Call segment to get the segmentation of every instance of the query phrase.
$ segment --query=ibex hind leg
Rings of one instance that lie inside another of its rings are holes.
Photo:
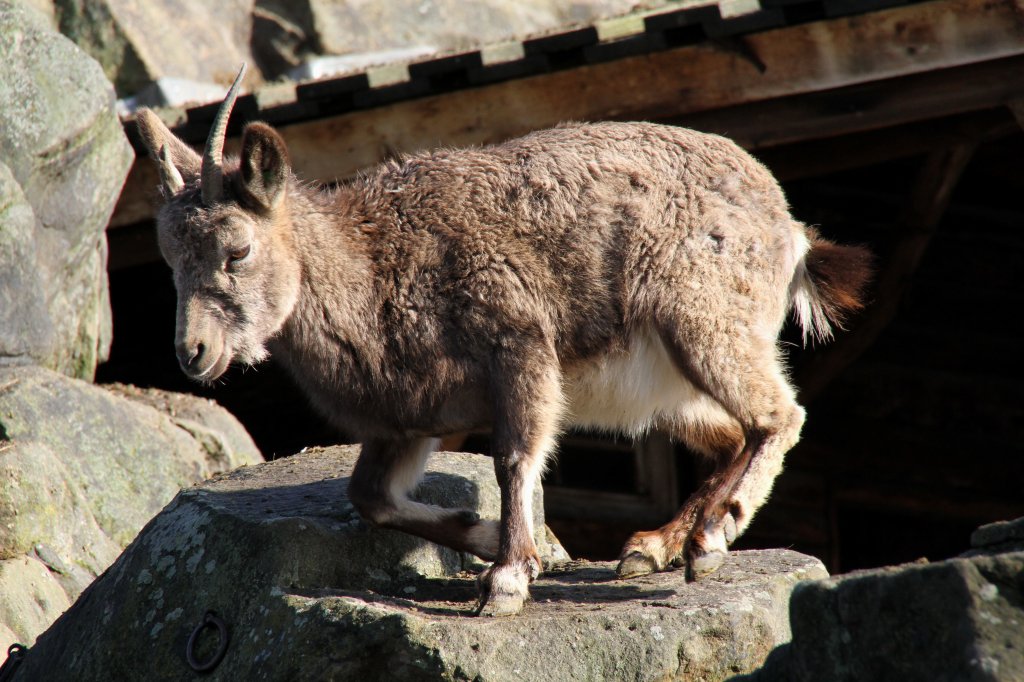
[[[637,532],[628,539],[621,553],[618,573],[621,578],[635,577],[666,569],[683,563],[684,546],[693,529],[704,502],[720,484],[724,468],[744,447],[743,433],[738,424],[722,411],[717,414],[707,408],[697,411],[685,409],[671,419],[663,420],[656,426],[669,434],[673,441],[685,443],[690,449],[708,457],[715,463],[715,471],[686,502],[672,520],[656,530]],[[735,536],[726,522],[726,538],[730,543]],[[700,420],[696,422],[694,412],[698,412]]]
[[[684,375],[717,402],[739,427],[742,438],[723,438],[725,445],[716,451],[716,468],[710,477],[686,503],[674,521],[656,532],[663,545],[663,557],[651,556],[652,571],[668,563],[684,564],[689,578],[696,579],[717,569],[724,559],[728,546],[749,523],[754,514],[767,497],[785,454],[798,440],[805,412],[795,402],[793,390],[786,380],[774,343],[761,336],[729,334],[714,339],[714,325],[676,324],[660,326],[663,340],[673,360]],[[645,558],[644,549],[657,544],[639,534],[624,547],[620,574],[628,575],[643,566],[640,558],[629,556],[637,551]],[[678,434],[692,446],[700,450],[700,424],[690,424]],[[702,329],[701,338],[689,338],[684,329]],[[681,557],[677,554],[679,541],[684,534]],[[720,429],[722,424],[711,423],[703,426]]]
[[[494,560],[498,551],[498,527],[495,521],[481,520],[475,511],[464,509],[447,509],[410,500],[408,496],[423,477],[425,461],[438,445],[438,440],[431,438],[375,440],[365,442],[350,481],[349,497],[364,519],[379,526],[400,530],[457,550],[470,552],[486,560]]]

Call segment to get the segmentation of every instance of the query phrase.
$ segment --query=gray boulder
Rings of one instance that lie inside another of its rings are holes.
[[[143,526],[182,488],[225,470],[262,461],[258,451],[240,424],[214,403],[198,398],[120,387],[114,392],[35,366],[0,369],[0,645],[16,641],[29,643],[78,597],[82,590],[109,566]]]
[[[0,364],[36,362],[78,378],[92,378],[96,365],[109,351],[111,324],[107,285],[105,227],[134,156],[114,111],[114,94],[97,63],[50,27],[49,20],[30,5],[0,1],[0,151]]]
[[[934,563],[922,562],[847,574],[800,585],[793,593],[791,608],[793,643],[780,649],[756,679],[799,682],[873,680],[899,680],[903,682],[1024,681],[1024,552],[1020,546],[1024,533],[1024,518],[1014,522],[986,525],[974,533],[975,549],[963,556]]]
[[[180,79],[201,84],[230,84],[241,61],[255,62],[246,83],[251,86],[280,77],[314,57],[380,52],[429,44],[441,52],[476,48],[489,42],[522,38],[568,25],[623,13],[638,7],[649,8],[664,4],[666,0],[589,0],[585,3],[566,0],[477,0],[392,0],[386,3],[349,0],[237,0],[213,3],[196,0],[171,0],[152,4],[129,0],[32,0],[39,7],[48,9],[61,31],[100,62],[122,98],[137,95],[152,82]],[[202,86],[194,92],[201,97]]]
[[[535,598],[520,616],[500,620],[471,618],[479,560],[398,532],[368,527],[345,498],[357,447],[311,449],[292,457],[235,471],[180,493],[142,532],[118,560],[34,645],[15,679],[22,680],[73,678],[80,681],[122,679],[194,680],[186,655],[189,639],[211,610],[227,626],[226,655],[206,679],[479,680],[723,679],[758,666],[770,650],[790,637],[785,604],[796,581],[827,575],[819,561],[786,550],[733,553],[717,575],[699,584],[686,584],[682,572],[663,573],[629,581],[617,581],[612,563],[568,562],[551,537],[545,537],[538,490],[536,525],[548,571],[531,588]],[[490,460],[484,456],[442,453],[432,456],[417,498],[450,506],[469,506],[486,518],[498,516],[498,495]],[[200,663],[212,658],[221,640],[212,624],[198,631],[193,652]]]
[[[248,61],[254,0],[233,0],[217,2],[198,0],[165,0],[161,2],[140,2],[132,0],[54,0],[56,14],[61,31],[97,60],[121,96],[133,95],[150,83],[164,77],[174,77],[205,83],[230,84],[243,61]],[[252,84],[259,80],[258,71],[254,70],[248,79]]]
[[[971,550],[965,553],[964,556],[971,556],[979,554],[989,554],[1007,552],[1024,551],[1024,518],[1019,518],[1014,520],[997,522],[984,525],[976,529],[971,536]]]
[[[37,225],[35,215],[18,182],[7,165],[0,159],[0,363],[8,363],[18,360],[27,362],[36,357],[41,359],[50,354],[55,344],[55,331],[53,322],[48,312],[43,279],[39,270],[35,237]]]

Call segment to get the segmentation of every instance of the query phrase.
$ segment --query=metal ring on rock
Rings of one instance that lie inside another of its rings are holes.
[[[22,662],[28,649],[25,645],[18,643],[12,643],[8,649],[7,658],[0,667],[0,682],[6,682],[13,679],[15,672]]]
[[[224,620],[220,618],[212,611],[207,611],[202,621],[194,630],[189,638],[186,650],[186,660],[193,670],[200,673],[211,672],[221,661],[226,653],[229,641],[229,635],[227,626]],[[219,638],[219,642],[216,652],[208,661],[197,661],[195,654],[195,646],[201,632],[208,627],[216,628]]]

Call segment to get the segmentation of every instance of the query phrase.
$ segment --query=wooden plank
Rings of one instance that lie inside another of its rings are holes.
[[[722,49],[711,42],[488,85],[282,127],[296,171],[304,178],[331,182],[380,161],[389,150],[411,151],[443,145],[471,145],[498,141],[567,120],[664,118],[905,75],[1024,54],[1024,28],[1013,0],[940,0],[875,13],[787,27],[744,36],[739,49]],[[151,163],[144,159],[135,163],[112,219],[112,227],[151,218],[152,212],[146,191],[156,183]]]

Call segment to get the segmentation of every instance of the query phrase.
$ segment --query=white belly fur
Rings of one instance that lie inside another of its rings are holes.
[[[642,435],[658,422],[668,421],[687,422],[720,422],[730,420],[719,403],[687,380],[675,366],[657,333],[650,327],[639,330],[631,338],[627,350],[573,369],[564,376],[563,390],[567,400],[569,421],[574,426],[615,431],[635,436]]]

